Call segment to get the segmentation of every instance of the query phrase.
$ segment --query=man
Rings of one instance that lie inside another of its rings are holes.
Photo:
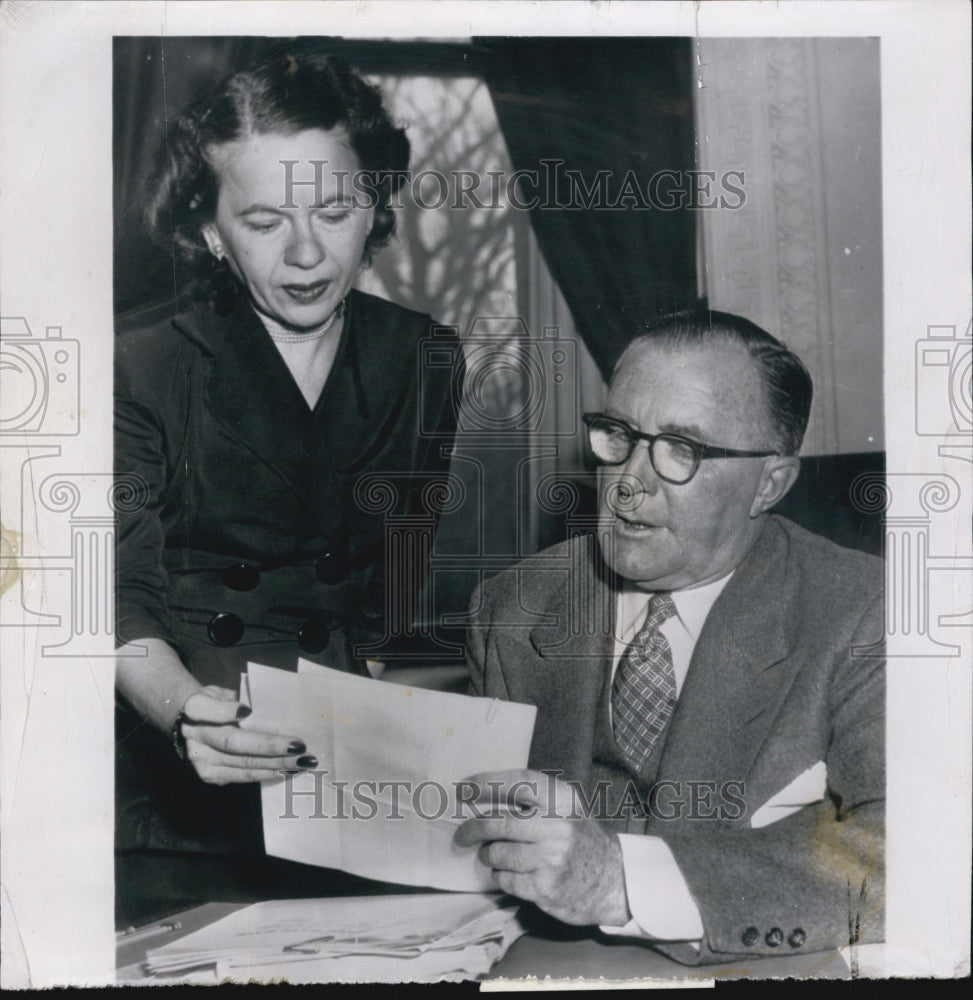
[[[586,414],[590,446],[600,465],[598,538],[571,538],[489,581],[474,595],[468,650],[472,692],[538,706],[528,772],[477,775],[481,787],[508,792],[508,809],[467,821],[456,835],[461,844],[481,844],[480,858],[495,870],[499,886],[566,922],[649,939],[673,958],[690,963],[722,962],[882,939],[884,854],[884,662],[882,658],[882,566],[879,560],[835,545],[770,512],[799,475],[799,449],[811,407],[811,379],[798,358],[762,329],[739,317],[714,312],[679,314],[654,323],[629,345],[614,370],[604,414]]]

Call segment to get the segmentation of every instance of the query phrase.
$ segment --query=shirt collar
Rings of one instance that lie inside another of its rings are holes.
[[[673,592],[671,596],[680,621],[694,642],[697,640],[712,606],[733,575],[732,571],[722,578],[699,587]],[[618,638],[629,642],[644,622],[646,607],[653,592],[644,591],[626,580],[619,594],[617,614]]]

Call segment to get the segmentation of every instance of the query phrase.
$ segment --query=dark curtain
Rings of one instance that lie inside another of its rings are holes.
[[[691,38],[478,38],[473,40],[478,62],[488,84],[515,170],[531,171],[530,180],[522,188],[522,202],[534,194],[539,204],[531,210],[531,221],[546,260],[569,305],[578,331],[606,376],[639,322],[697,303],[694,213],[686,207],[669,210],[663,206],[678,200],[677,186],[688,190],[694,159]],[[651,179],[661,171],[674,172],[660,180],[654,196]],[[580,190],[568,171],[584,180]]]

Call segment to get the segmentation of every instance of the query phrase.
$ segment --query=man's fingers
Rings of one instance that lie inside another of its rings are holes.
[[[481,772],[463,781],[464,788],[471,788],[476,792],[474,801],[480,804],[518,806],[531,814],[542,812],[560,816],[572,815],[575,802],[574,793],[570,785],[558,778],[559,771],[545,773],[527,769],[511,769],[502,771]]]
[[[482,863],[498,872],[503,871],[524,874],[534,872],[540,867],[540,861],[533,845],[500,841],[483,844],[480,848],[478,854]]]
[[[466,847],[502,839],[504,818],[491,818],[489,819],[474,819],[468,820],[461,825],[454,835],[454,842],[461,847]]]
[[[502,817],[481,818],[468,820],[459,827],[454,836],[455,843],[459,846],[470,846],[495,841],[506,841],[514,843],[537,843],[545,829],[530,819],[510,814]]]
[[[481,772],[465,780],[463,784],[471,786],[477,791],[477,802],[516,802],[525,804],[541,802],[546,798],[546,785],[549,779],[541,773],[527,769],[510,769],[499,771]]]

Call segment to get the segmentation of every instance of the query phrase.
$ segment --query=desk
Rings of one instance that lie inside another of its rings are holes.
[[[531,909],[523,911],[528,934],[514,943],[504,957],[491,971],[487,979],[520,979],[529,977],[561,979],[667,979],[810,978],[850,979],[848,968],[837,952],[789,955],[734,964],[690,967],[675,962],[645,944],[624,939],[610,938],[587,929],[567,927]],[[118,982],[130,983],[149,982],[140,969],[146,950],[173,941],[247,905],[239,903],[208,903],[166,920],[180,923],[178,930],[153,934],[140,931],[130,942],[121,937],[117,952]]]

